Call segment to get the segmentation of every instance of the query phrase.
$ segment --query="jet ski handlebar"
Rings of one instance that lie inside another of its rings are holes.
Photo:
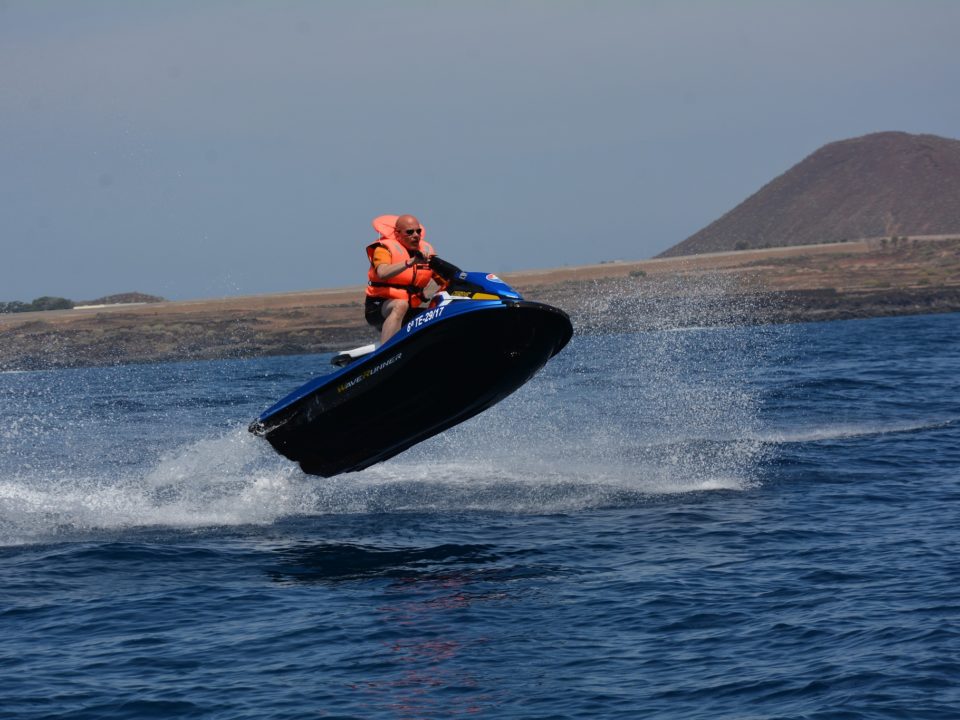
[[[510,301],[517,301],[522,300],[522,296],[501,279],[492,273],[474,272],[464,272],[458,267],[436,256],[431,256],[428,261],[429,267],[444,281],[442,289],[448,294],[461,298],[468,298],[482,300],[500,299]]]
[[[435,255],[429,258],[428,263],[430,268],[438,275],[448,282],[462,274],[461,269]]]

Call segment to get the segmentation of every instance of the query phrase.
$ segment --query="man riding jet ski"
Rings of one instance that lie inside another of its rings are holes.
[[[365,316],[368,323],[381,330],[380,345],[384,343],[398,331],[403,320],[409,311],[417,309],[425,300],[424,291],[433,282],[437,285],[442,285],[444,281],[429,268],[428,260],[435,255],[433,248],[425,239],[422,224],[412,215],[384,215],[373,220],[373,225],[379,236],[378,240],[368,245],[366,251],[370,264],[366,294]]]
[[[566,345],[572,335],[572,324],[562,309],[526,300],[494,274],[465,272],[433,255],[433,248],[423,241],[422,225],[413,216],[382,216],[373,221],[380,238],[367,248],[370,266],[365,315],[372,326],[382,325],[381,343],[338,354],[332,361],[342,369],[309,381],[260,415],[248,428],[255,434],[265,437],[278,452],[299,463],[305,473],[326,476],[364,469],[477,414],[514,392]],[[424,291],[432,281],[442,288],[427,302]]]

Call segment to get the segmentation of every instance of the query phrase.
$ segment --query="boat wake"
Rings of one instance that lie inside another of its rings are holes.
[[[919,432],[949,427],[960,422],[960,418],[935,418],[931,419],[903,422],[883,423],[830,424],[809,428],[804,428],[776,431],[769,431],[756,438],[762,442],[778,444],[790,444],[852,439],[895,434]]]
[[[0,545],[76,540],[99,532],[151,527],[181,529],[270,524],[283,517],[340,514],[411,512],[495,512],[547,514],[611,507],[627,507],[648,501],[653,496],[719,490],[741,490],[753,483],[749,478],[681,461],[675,447],[659,463],[648,450],[646,458],[602,461],[584,456],[578,462],[553,460],[528,443],[522,460],[508,453],[456,457],[457,441],[443,436],[433,443],[362,472],[324,479],[304,475],[295,464],[278,457],[263,443],[239,427],[219,437],[190,443],[163,456],[145,472],[105,476],[29,473],[0,478]]]
[[[55,541],[108,530],[149,527],[186,529],[272,523],[282,517],[356,513],[425,512],[494,512],[546,514],[638,505],[658,496],[719,491],[740,491],[755,487],[771,443],[758,426],[760,402],[751,378],[769,340],[762,330],[698,324],[694,295],[685,295],[673,323],[666,307],[660,309],[661,328],[614,333],[599,328],[579,336],[534,379],[500,404],[384,463],[330,479],[310,478],[239,424],[197,440],[197,430],[215,424],[214,411],[237,416],[236,381],[220,374],[233,371],[249,382],[251,365],[195,366],[209,409],[174,394],[162,368],[117,368],[104,375],[49,375],[64,388],[49,397],[62,397],[71,382],[81,380],[68,407],[18,428],[7,444],[20,449],[46,444],[0,465],[0,544]],[[601,307],[604,321],[629,327],[630,295],[621,293],[618,304]],[[177,369],[188,394],[194,365]],[[717,292],[703,297],[704,312],[715,313]],[[215,402],[227,387],[235,394],[223,410]],[[172,393],[168,402],[153,389]],[[152,450],[137,441],[149,436]]]

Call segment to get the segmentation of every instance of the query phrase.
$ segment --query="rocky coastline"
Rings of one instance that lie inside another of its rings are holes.
[[[804,322],[960,311],[960,238],[920,238],[900,243],[879,239],[847,243],[596,265],[503,275],[529,299],[555,304],[570,313],[578,333],[725,325]],[[283,294],[99,308],[0,315],[0,371],[53,369],[133,363],[220,359],[329,352],[373,341],[373,331],[362,321],[362,287]]]

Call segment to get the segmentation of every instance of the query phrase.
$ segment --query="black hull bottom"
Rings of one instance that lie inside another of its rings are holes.
[[[305,473],[327,477],[346,472],[357,471],[387,459],[432,436],[483,411],[518,389],[570,340],[572,328],[568,315],[551,306],[522,301],[462,314],[419,331],[391,347],[351,366],[351,371],[263,421],[261,432],[278,452],[299,463]]]

